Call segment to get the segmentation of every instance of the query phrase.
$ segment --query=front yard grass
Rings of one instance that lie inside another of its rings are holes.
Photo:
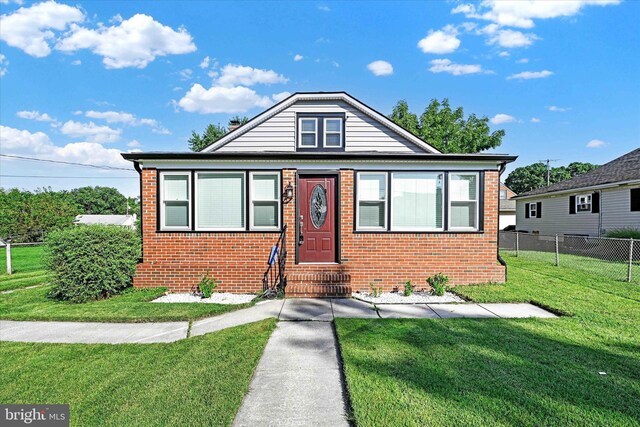
[[[459,286],[457,292],[477,302],[514,302],[533,301],[572,315],[555,319],[445,319],[393,320],[335,319],[355,420],[358,426],[487,425],[640,425],[640,290],[638,286],[606,279],[600,276],[513,257],[505,257],[509,267],[509,279],[506,285]]]
[[[250,306],[254,303],[235,305],[185,303],[149,303],[166,292],[166,288],[151,288],[147,289],[129,288],[119,295],[103,300],[78,304],[53,300],[46,297],[52,286],[44,286],[36,288],[20,290],[6,294],[0,294],[0,319],[9,320],[79,321],[98,322],[148,322],[194,320]]]
[[[0,351],[3,366],[0,378],[0,403],[70,403],[71,425],[122,426],[202,426],[231,424],[246,392],[253,373],[269,337],[275,326],[275,318],[169,344],[135,344],[105,345],[20,343],[3,342]]]
[[[12,275],[7,275],[6,264],[6,247],[0,248],[0,291],[16,289],[47,283],[50,278],[50,273],[45,270],[43,263],[43,245],[36,246],[13,246],[11,250],[12,256]]]

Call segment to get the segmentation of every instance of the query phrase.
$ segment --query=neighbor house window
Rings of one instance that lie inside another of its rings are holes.
[[[232,231],[245,229],[245,172],[238,172],[196,172],[195,196],[196,230],[209,230]]]
[[[507,198],[507,191],[505,190],[500,190],[500,199],[502,200],[506,200]]]
[[[529,206],[529,218],[536,218],[537,216],[537,203],[531,203],[527,206]]]
[[[399,172],[391,174],[391,230],[406,231],[427,231],[432,230],[436,231],[443,230],[443,173],[415,172]]]
[[[341,118],[324,118],[324,146],[331,148],[342,147],[342,124],[343,122]]]
[[[477,173],[450,173],[449,178],[449,230],[474,230],[478,229],[478,209],[479,181]]]
[[[364,230],[382,230],[386,229],[387,211],[386,207],[387,199],[386,195],[387,191],[387,174],[376,172],[360,172],[357,178],[357,211],[356,215],[357,221],[356,228]]]
[[[160,175],[160,188],[161,202],[160,219],[161,229],[168,230],[188,230],[191,226],[190,200],[191,188],[191,176],[190,172],[162,172]]]
[[[587,194],[589,195],[580,195],[576,196],[576,212],[591,212],[592,198],[591,194]]]
[[[280,174],[276,172],[250,172],[250,198],[251,202],[250,217],[250,228],[255,230],[274,229],[279,229],[280,217]]]
[[[317,147],[318,122],[317,118],[299,118],[299,131],[298,146],[305,148],[313,147]]]
[[[630,211],[635,212],[636,212],[640,211],[640,188],[632,188],[634,189],[630,189]]]

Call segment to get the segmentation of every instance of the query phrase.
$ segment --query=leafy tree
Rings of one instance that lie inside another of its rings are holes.
[[[188,139],[189,148],[193,151],[197,152],[201,151],[221,138],[227,133],[229,132],[229,129],[219,124],[209,124],[201,136],[196,131],[192,131],[192,136]],[[243,125],[250,120],[246,117],[240,117],[236,115],[229,120],[229,127],[233,124]]]
[[[475,153],[499,146],[505,134],[504,130],[491,131],[489,125],[489,119],[485,116],[478,118],[475,114],[471,114],[465,119],[463,107],[452,109],[447,98],[440,102],[433,98],[420,117],[410,111],[407,102],[402,100],[397,103],[389,117],[394,122],[422,139],[443,153]]]
[[[545,163],[538,162],[527,166],[517,168],[509,174],[505,182],[508,187],[517,193],[522,193],[546,186],[547,184],[547,169]],[[566,180],[590,171],[599,166],[589,163],[573,162],[566,166],[554,167],[550,168],[549,175],[549,182],[552,184]]]
[[[83,213],[88,214],[94,214],[103,215],[126,214],[129,200],[116,189],[111,187],[92,187],[88,186],[71,190],[69,193],[70,198],[78,205]]]

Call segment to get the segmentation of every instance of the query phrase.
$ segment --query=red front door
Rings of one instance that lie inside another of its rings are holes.
[[[298,206],[299,256],[299,262],[336,262],[336,176],[299,176]]]

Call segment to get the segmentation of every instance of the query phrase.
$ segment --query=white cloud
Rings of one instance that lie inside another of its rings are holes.
[[[509,57],[510,55],[511,54],[507,51],[502,51],[497,54],[501,57]]]
[[[532,117],[530,121],[533,123],[540,123],[541,121],[542,120],[536,117]]]
[[[333,66],[337,68],[341,67],[340,66],[340,63],[336,62],[338,61],[333,60],[332,63]]]
[[[382,60],[377,60],[370,63],[366,66],[374,75],[379,76],[383,76],[392,75],[394,70],[392,64],[386,61]]]
[[[591,148],[600,148],[606,145],[607,145],[606,142],[603,141],[598,139],[593,139],[586,144],[586,147]]]
[[[14,3],[20,5],[24,4],[23,3],[23,0],[0,0],[0,4],[7,4]]]
[[[45,122],[52,122],[56,120],[50,116],[46,113],[42,113],[42,114],[38,111],[20,111],[15,114],[19,117],[25,119],[40,121]]]
[[[186,80],[190,80],[192,77],[193,71],[190,69],[184,69],[179,71],[179,74],[181,78],[181,80],[185,81]]]
[[[227,64],[222,68],[220,77],[217,80],[217,84],[228,88],[232,88],[237,85],[250,86],[257,84],[266,84],[287,83],[289,79],[280,74],[279,74],[272,70],[267,70],[255,68],[248,66],[237,65],[231,64]]]
[[[448,59],[436,59],[431,61],[430,62],[431,66],[429,70],[434,73],[441,73],[443,72],[458,76],[459,75],[482,73],[485,73],[481,65],[477,64],[457,64]]]
[[[296,54],[293,59],[293,60],[297,62],[302,60],[304,57],[300,54]]]
[[[330,12],[331,10],[329,6],[325,5],[320,5],[316,8],[319,10],[325,12]]]
[[[282,92],[275,94],[272,95],[272,98],[275,102],[279,102],[291,96],[291,93],[287,91],[283,91],[285,92]]]
[[[489,36],[487,43],[490,44],[496,44],[505,48],[514,48],[530,46],[534,40],[540,39],[534,34],[525,34],[521,32],[508,29],[498,31]]]
[[[206,56],[199,65],[199,66],[201,69],[205,69],[209,67],[210,61],[210,57],[208,56]]]
[[[451,12],[464,14],[468,18],[480,19],[494,22],[502,26],[508,26],[524,28],[533,28],[535,19],[547,19],[572,16],[578,13],[583,8],[590,5],[602,6],[619,4],[622,0],[577,0],[565,1],[531,0],[526,1],[514,0],[509,1],[485,0],[477,7],[472,4],[461,4],[454,8]]]
[[[525,64],[529,62],[529,59],[527,58],[521,58],[516,61],[516,63],[521,64]]]
[[[534,79],[546,78],[554,74],[552,71],[546,70],[538,71],[535,72],[531,71],[527,71],[519,73],[513,74],[507,77],[507,79],[519,79],[523,80]]]
[[[99,126],[92,122],[85,123],[69,120],[62,125],[60,132],[68,136],[75,138],[83,138],[90,142],[103,143],[115,142],[120,139],[121,131],[120,129],[113,129],[107,126]]]
[[[565,112],[570,110],[570,108],[561,107],[555,106],[547,106],[549,107],[545,107],[550,111],[555,112]]]
[[[507,114],[499,113],[490,119],[491,124],[501,124],[514,122],[517,120],[512,116]]]
[[[417,45],[424,53],[443,54],[452,53],[459,48],[461,41],[456,37],[458,33],[457,29],[453,25],[448,25],[441,30],[432,31],[424,38],[419,41]]]
[[[8,71],[7,67],[9,63],[9,62],[4,55],[0,53],[0,77],[5,76]]]
[[[273,102],[267,97],[258,95],[255,91],[249,88],[241,86],[234,87],[214,86],[208,89],[199,84],[194,84],[191,88],[177,104],[184,110],[190,112],[196,112],[201,114],[218,113],[237,113],[244,112],[253,108],[257,107],[268,108]]]
[[[81,60],[77,59],[79,60],[74,60],[70,63],[73,64],[71,65],[78,66],[82,64]]]
[[[106,68],[113,69],[130,67],[143,68],[160,56],[165,56],[171,54],[185,54],[195,51],[196,47],[190,34],[182,27],[177,31],[156,21],[150,16],[142,14],[137,14],[129,19],[112,26],[100,26],[96,29],[91,29],[72,24],[70,33],[56,43],[56,49],[65,52],[73,52],[83,49],[89,49],[94,53],[103,57],[103,62]]]
[[[63,146],[57,146],[50,140],[49,136],[42,132],[38,132],[32,133],[26,130],[22,130],[0,125],[0,145],[5,149],[17,154],[37,154],[39,158],[98,165],[122,167],[130,167],[130,164],[121,157],[119,150],[111,148],[107,149],[100,144],[95,142],[80,142],[70,143]]]
[[[142,146],[142,144],[140,142],[136,140],[133,140],[128,143],[127,144],[128,147],[133,148],[138,148]]]
[[[83,21],[85,17],[81,9],[52,1],[47,1],[27,7],[22,7],[10,14],[0,16],[0,40],[4,41],[9,45],[20,49],[33,57],[45,57],[51,53],[49,41],[55,37],[54,31],[64,31],[70,24]]]
[[[143,118],[138,119],[134,114],[125,112],[107,111],[100,112],[91,110],[84,112],[85,117],[104,120],[108,123],[122,123],[131,126],[147,126],[151,127],[152,132],[159,134],[172,134],[169,130],[165,128],[155,119]]]

